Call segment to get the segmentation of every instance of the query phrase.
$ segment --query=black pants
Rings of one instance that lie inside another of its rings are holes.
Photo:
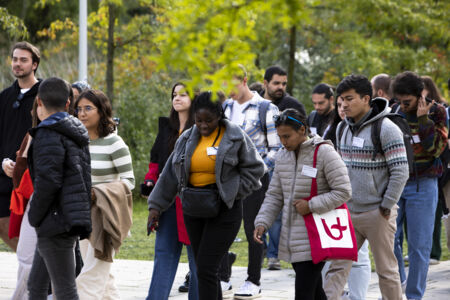
[[[326,300],[327,298],[322,285],[322,279],[321,272],[323,267],[325,263],[321,262],[314,265],[312,261],[305,261],[303,262],[292,263],[293,268],[296,274],[295,285],[295,300]]]
[[[54,237],[38,237],[37,241],[37,245],[28,282],[29,299],[38,300],[46,300],[49,286],[51,280],[53,292],[57,299],[78,300],[78,296],[75,281],[75,262],[74,249],[75,243],[78,237],[66,234],[62,234]]]
[[[184,213],[184,220],[195,258],[197,269],[199,300],[222,300],[222,293],[218,273],[219,266],[223,257],[227,253],[239,230],[242,218],[242,205],[241,201],[235,201],[234,206],[230,209],[222,202],[220,211],[218,216],[214,218],[198,218],[189,216]]]
[[[245,233],[248,243],[248,266],[247,273],[248,275],[247,280],[259,286],[260,284],[261,271],[263,255],[264,246],[254,241],[253,234],[255,229],[254,222],[264,200],[265,194],[268,188],[269,182],[269,175],[265,174],[261,179],[262,187],[246,198],[243,202],[243,216]]]

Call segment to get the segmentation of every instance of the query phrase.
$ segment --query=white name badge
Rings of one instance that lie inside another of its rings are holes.
[[[421,142],[419,135],[413,135],[413,141],[416,145],[417,144]]]
[[[317,169],[310,166],[308,166],[304,165],[302,169],[301,174],[309,177],[316,178],[317,174]]]
[[[310,127],[310,130],[313,135],[317,135],[317,128],[315,127]]]
[[[359,148],[363,148],[364,144],[364,139],[358,137],[354,137],[353,140],[353,144],[351,144],[355,147]]]
[[[217,150],[218,152],[217,148],[213,147],[208,147],[207,150],[207,154],[208,156],[217,155]]]

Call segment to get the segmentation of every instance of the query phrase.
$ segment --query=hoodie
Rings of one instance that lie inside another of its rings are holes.
[[[92,229],[90,213],[91,205],[91,177],[89,148],[89,138],[87,130],[79,120],[64,112],[59,112],[52,115],[39,124],[39,126],[30,130],[30,134],[33,138],[29,151],[28,164],[34,188],[33,200],[30,202],[29,219],[30,224],[36,228],[38,237],[50,237],[65,233],[73,235],[78,235],[82,238],[87,238]]]
[[[337,132],[342,132],[342,136],[338,143],[338,150],[347,167],[352,188],[352,197],[347,204],[350,211],[355,212],[364,212],[376,209],[380,207],[391,209],[398,201],[409,176],[407,157],[401,130],[388,118],[383,118],[380,135],[381,144],[384,154],[378,153],[375,160],[371,160],[374,148],[371,138],[371,128],[375,121],[385,116],[390,111],[387,100],[378,98],[372,101],[370,110],[362,119],[357,122],[347,118],[339,124]]]

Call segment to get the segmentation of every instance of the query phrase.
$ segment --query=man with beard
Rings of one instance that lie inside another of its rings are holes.
[[[13,186],[11,178],[15,163],[16,152],[19,148],[24,137],[32,123],[31,111],[40,81],[34,76],[40,61],[40,54],[38,49],[34,46],[27,42],[19,42],[14,45],[11,54],[11,64],[13,75],[17,78],[13,84],[0,93],[0,157],[3,158],[2,167],[0,171],[0,236],[7,245],[15,251],[17,247],[18,238],[9,239],[8,234],[10,210],[10,199]]]
[[[307,121],[309,126],[312,133],[323,137],[330,126],[330,123],[334,116],[333,110],[334,110],[334,94],[333,90],[331,86],[325,83],[321,83],[314,87],[312,94],[312,100],[315,110],[312,111],[308,117]]]
[[[293,97],[286,93],[287,81],[287,74],[285,70],[278,66],[272,66],[266,69],[264,77],[264,88],[265,90],[263,94],[260,95],[266,99],[271,100],[273,104],[277,106],[280,112],[281,112],[287,108],[293,108],[306,115],[306,112],[303,104]]]

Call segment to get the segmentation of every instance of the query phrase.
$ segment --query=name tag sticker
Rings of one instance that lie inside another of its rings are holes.
[[[416,145],[417,144],[421,142],[419,135],[413,135],[413,141]]]
[[[208,147],[207,150],[207,154],[208,156],[217,155],[217,148],[213,147]]]
[[[309,177],[316,178],[317,174],[317,169],[310,166],[308,166],[304,165],[302,169],[301,174]]]
[[[359,148],[363,148],[364,144],[364,139],[358,137],[354,137],[353,140],[353,144],[351,144],[355,147]]]
[[[310,127],[310,130],[313,135],[317,135],[317,128],[315,127]]]

